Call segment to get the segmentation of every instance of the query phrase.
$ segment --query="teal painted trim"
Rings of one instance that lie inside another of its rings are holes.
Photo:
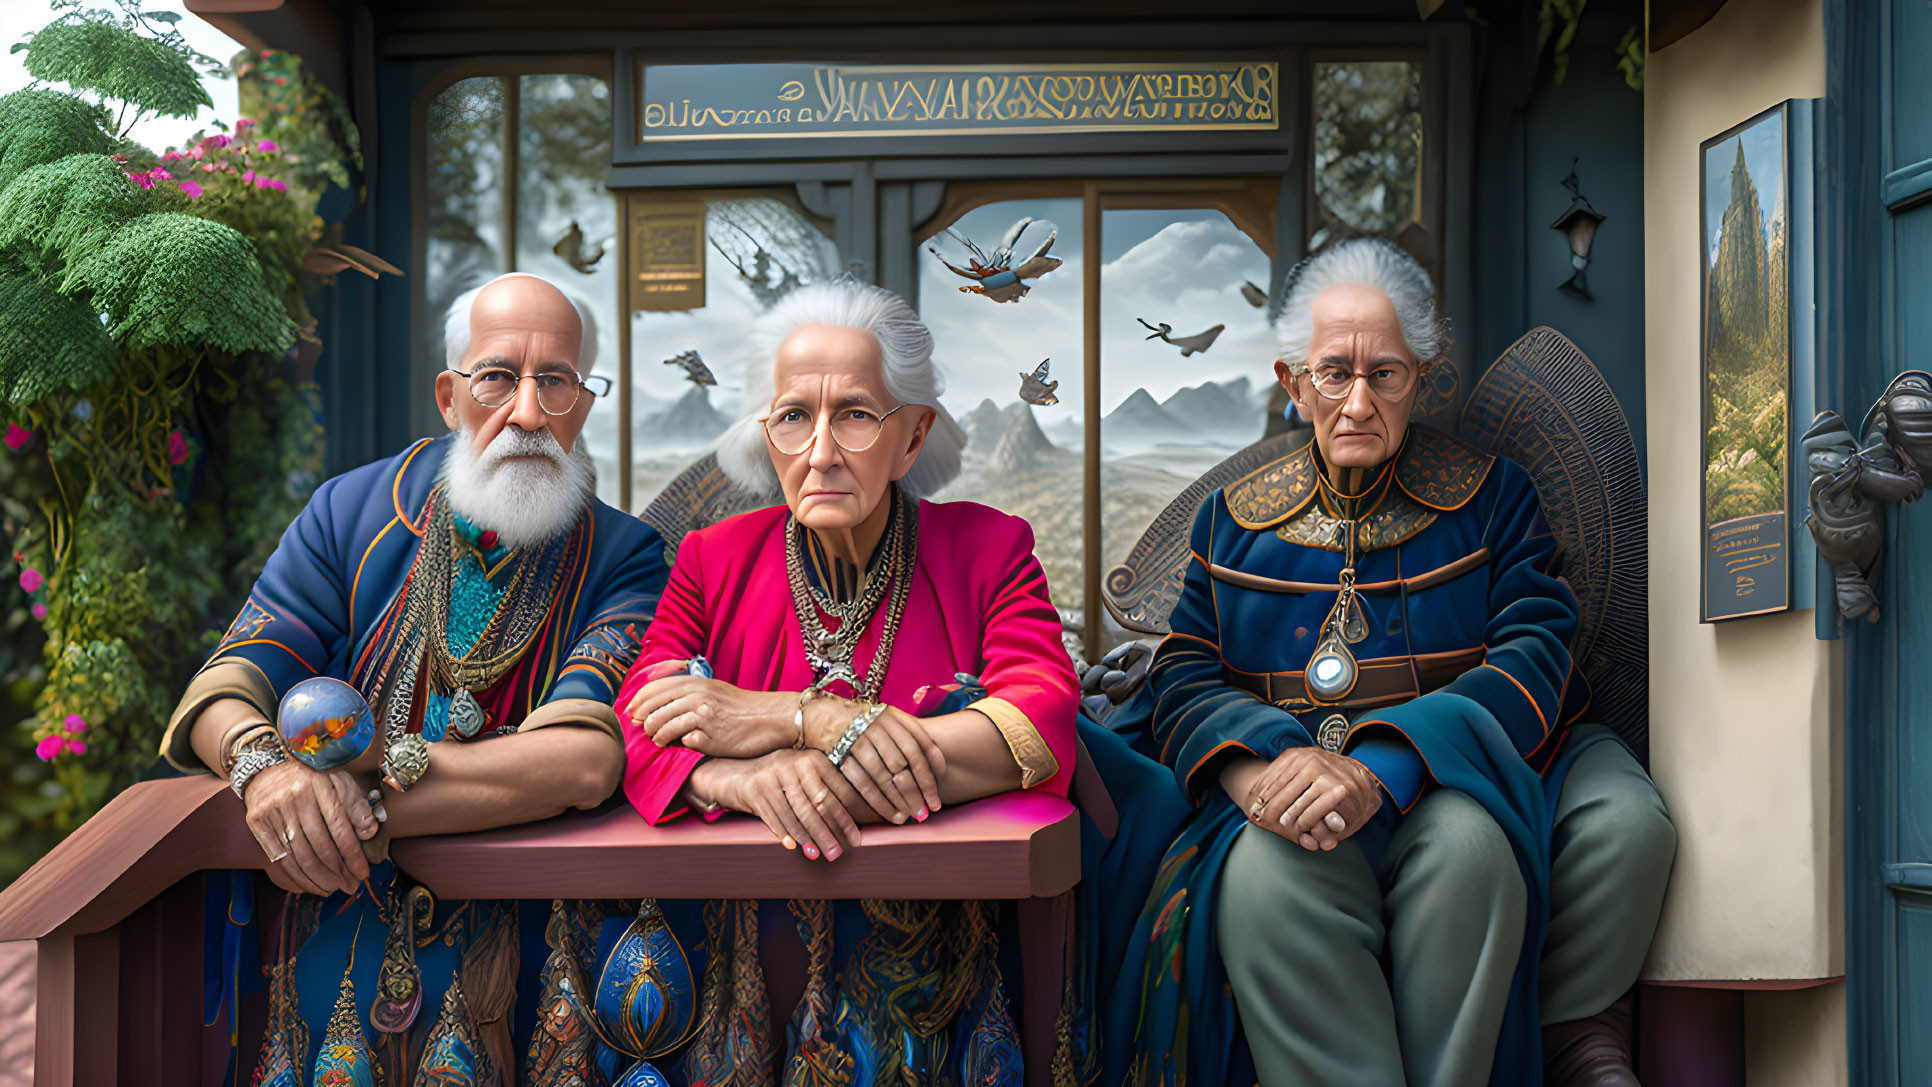
[[[1895,170],[1885,176],[1882,185],[1882,200],[1888,209],[1896,212],[1932,199],[1932,158]]]
[[[1797,98],[1786,104],[1786,178],[1788,189],[1787,252],[1791,403],[1787,423],[1787,471],[1792,516],[1789,528],[1791,603],[1795,610],[1813,609],[1821,599],[1828,602],[1816,627],[1823,629],[1835,611],[1835,597],[1819,593],[1817,550],[1804,521],[1808,510],[1808,473],[1797,439],[1817,411],[1819,337],[1815,274],[1816,245],[1815,102]]]
[[[1883,866],[1885,885],[1893,890],[1923,893],[1932,893],[1932,863],[1894,863]]]

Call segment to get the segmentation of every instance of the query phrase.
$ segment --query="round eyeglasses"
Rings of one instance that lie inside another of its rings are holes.
[[[1367,372],[1359,373],[1351,367],[1337,363],[1319,363],[1311,367],[1305,364],[1291,366],[1291,370],[1307,377],[1312,388],[1322,397],[1332,400],[1346,400],[1358,381],[1365,382],[1372,393],[1384,401],[1397,402],[1403,399],[1414,386],[1420,371],[1418,367],[1395,360],[1384,360],[1372,364]]]
[[[470,395],[480,406],[490,409],[498,408],[514,399],[521,381],[535,381],[540,409],[546,414],[556,416],[568,414],[574,407],[582,391],[587,390],[595,397],[607,395],[611,388],[610,379],[602,376],[583,377],[574,371],[548,371],[525,375],[503,366],[484,366],[472,372],[452,370],[456,375],[468,378]]]
[[[838,408],[830,422],[831,438],[838,448],[847,453],[862,453],[875,444],[882,432],[885,419],[906,406],[902,404],[881,414],[862,407]],[[765,430],[772,445],[780,454],[791,456],[802,453],[812,445],[817,429],[817,415],[808,409],[793,406],[774,411],[764,419]]]

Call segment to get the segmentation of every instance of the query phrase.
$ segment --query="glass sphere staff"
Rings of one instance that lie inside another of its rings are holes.
[[[956,474],[963,434],[938,403],[929,332],[903,300],[871,286],[837,283],[801,288],[760,321],[747,401],[755,407],[725,436],[718,462],[742,485],[783,495],[785,505],[736,517],[685,537],[661,606],[616,705],[629,723],[626,791],[646,819],[658,822],[695,807],[710,817],[727,810],[755,813],[787,847],[830,861],[861,842],[861,823],[921,821],[943,806],[1018,788],[1050,785],[1063,795],[1072,767],[1077,689],[1026,522],[971,503],[923,503],[915,493],[938,488]],[[959,672],[979,677],[989,694],[962,711],[915,717],[921,689],[951,683]],[[716,678],[685,674],[672,664],[707,657]]]

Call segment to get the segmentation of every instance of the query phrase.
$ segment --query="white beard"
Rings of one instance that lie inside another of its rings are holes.
[[[595,490],[595,469],[591,456],[580,441],[567,454],[548,429],[527,432],[508,424],[479,456],[474,449],[473,431],[465,428],[456,436],[440,474],[452,509],[478,528],[496,532],[500,545],[513,549],[545,543],[569,530],[592,501]]]

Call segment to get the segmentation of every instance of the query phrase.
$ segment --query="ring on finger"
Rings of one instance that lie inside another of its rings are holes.
[[[281,836],[281,840],[285,846],[291,844],[297,832],[297,827],[292,824],[284,828]]]

